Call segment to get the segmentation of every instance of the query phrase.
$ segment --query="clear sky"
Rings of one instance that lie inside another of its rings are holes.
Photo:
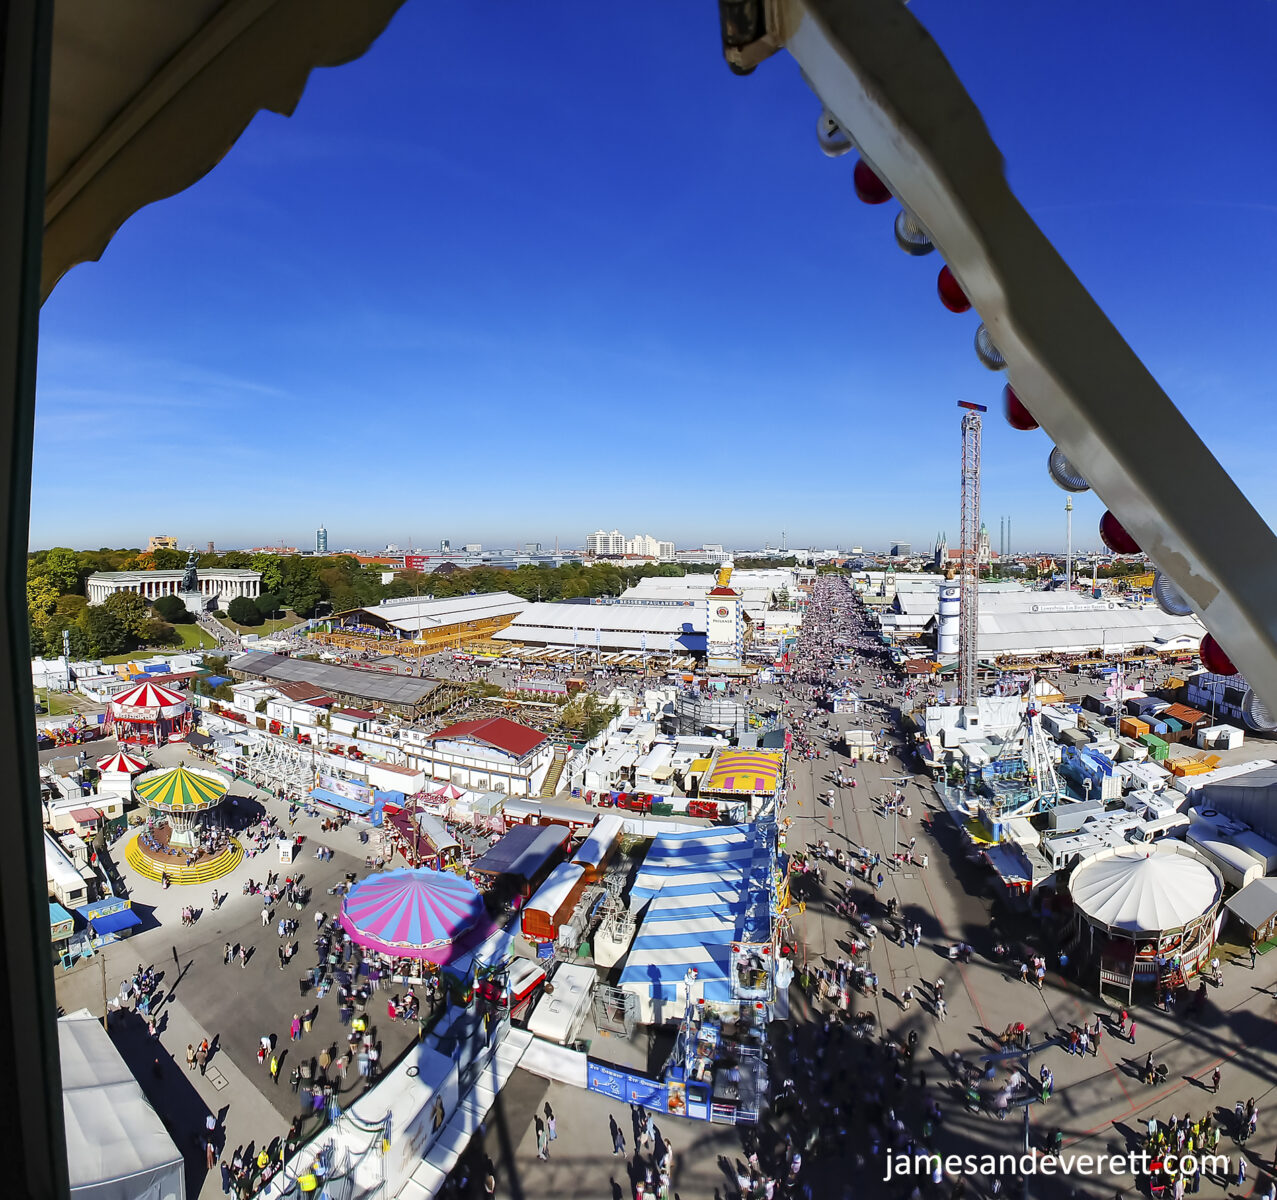
[[[1063,496],[1045,477],[1046,435],[1013,433],[997,415],[1002,379],[980,367],[970,348],[977,317],[945,313],[933,294],[938,255],[911,261],[893,245],[892,206],[862,207],[851,192],[852,157],[828,161],[814,143],[819,105],[786,55],[739,79],[722,62],[713,0],[437,4],[411,0],[363,60],[315,74],[293,118],[261,113],[223,162],[192,189],[134,215],[98,262],[74,268],[43,308],[31,544],[134,545],[161,531],[201,545],[308,544],[322,521],[332,548],[466,541],[578,545],[599,525],[680,543],[828,545],[928,544],[939,529],[958,535],[958,398],[987,403],[984,511],[996,548],[999,516],[1013,514],[1015,550],[1063,547]],[[1277,515],[1274,313],[1277,111],[1277,5],[1265,0],[1044,4],[1007,0],[914,0],[913,11],[929,27],[986,116],[1020,199],[1265,517]],[[1097,500],[1084,496],[1075,510],[1075,546],[1096,546]]]

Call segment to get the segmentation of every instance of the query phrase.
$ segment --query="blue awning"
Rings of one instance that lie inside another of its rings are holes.
[[[372,808],[371,804],[355,800],[324,788],[314,788],[310,793],[311,798],[317,802],[357,815],[364,816],[368,815]]]
[[[116,912],[93,918],[90,923],[95,933],[99,935],[114,934],[141,924],[141,919],[130,907]]]

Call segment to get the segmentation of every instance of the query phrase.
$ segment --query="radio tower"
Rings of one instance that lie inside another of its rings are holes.
[[[982,414],[988,407],[960,401],[958,406],[966,410],[962,420],[960,567],[959,688],[959,704],[976,705],[979,693],[977,682],[978,650],[978,606],[981,469],[981,450]]]

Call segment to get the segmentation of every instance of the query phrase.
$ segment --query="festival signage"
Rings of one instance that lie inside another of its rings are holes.
[[[316,787],[332,792],[345,798],[360,803],[369,804],[373,802],[372,790],[369,785],[355,781],[343,779],[326,773],[318,773],[316,779]]]

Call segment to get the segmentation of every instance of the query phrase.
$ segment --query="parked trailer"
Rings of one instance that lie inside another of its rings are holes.
[[[552,940],[557,938],[559,927],[571,917],[587,881],[584,868],[576,863],[561,863],[554,869],[524,908],[521,922],[524,936],[534,940]]]

